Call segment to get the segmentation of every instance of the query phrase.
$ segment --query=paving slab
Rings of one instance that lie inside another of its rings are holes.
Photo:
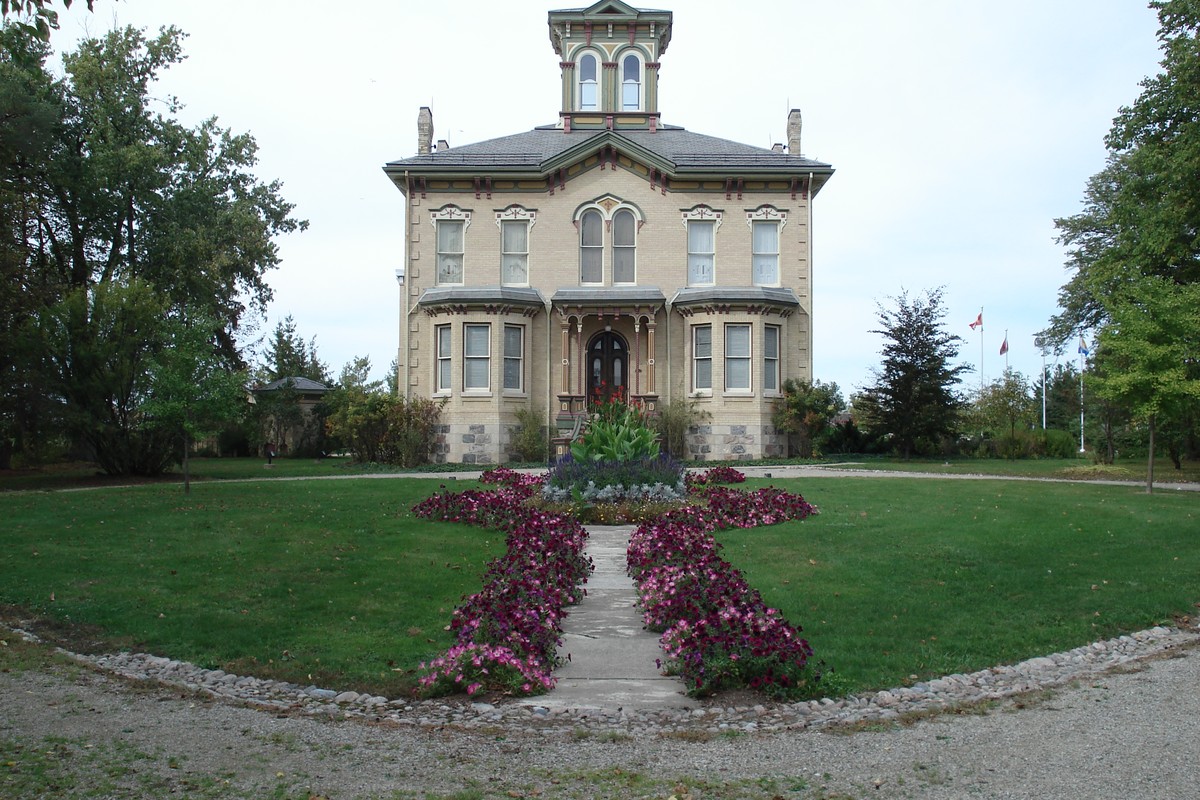
[[[699,707],[699,703],[685,695],[682,682],[677,678],[662,675],[656,663],[662,656],[658,635],[644,629],[633,582],[626,573],[626,549],[634,526],[590,526],[586,553],[592,558],[595,569],[587,584],[587,594],[581,603],[571,608],[566,619],[559,655],[565,662],[556,672],[557,686],[549,694],[527,699],[521,702],[548,708],[574,708],[631,709]]]

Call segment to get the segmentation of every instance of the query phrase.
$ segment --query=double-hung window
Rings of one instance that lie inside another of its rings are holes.
[[[781,327],[774,325],[765,325],[764,330],[763,357],[763,387],[764,393],[778,393],[780,386],[780,357]]]
[[[726,392],[749,392],[751,388],[751,326],[747,324],[726,324],[725,329],[725,383],[724,387]]]
[[[464,324],[463,329],[463,391],[468,392],[473,391],[477,392],[490,390],[489,374],[490,370],[490,324]]]
[[[584,212],[580,220],[580,283],[585,284],[601,284],[603,279],[603,220],[600,212],[594,209],[590,209]]]
[[[692,391],[710,391],[712,387],[712,325],[699,325],[692,328]]]
[[[449,393],[452,389],[452,352],[451,325],[440,325],[435,327],[436,365],[435,389],[436,393]]]
[[[715,221],[688,220],[687,225],[688,249],[688,283],[692,286],[714,284],[715,238]]]
[[[437,253],[436,257],[437,271],[436,281],[440,285],[463,284],[464,234],[465,222],[460,220],[436,220],[437,236]]]
[[[622,82],[621,90],[622,94],[622,111],[641,111],[641,61],[636,55],[630,54],[623,58],[621,62]]]
[[[524,326],[506,325],[504,329],[503,378],[503,388],[508,391],[520,392],[524,390],[523,375],[523,366]]]
[[[529,233],[529,223],[523,220],[517,221],[501,221],[502,252],[501,257],[501,283],[507,285],[528,285]]]
[[[753,221],[752,226],[752,279],[755,286],[774,286],[779,284],[779,223],[774,221]]]
[[[578,63],[579,99],[579,110],[586,111],[598,111],[599,86],[598,76],[598,59],[593,53],[583,54]]]
[[[634,215],[631,211],[622,209],[617,211],[613,217],[613,284],[631,284],[636,282],[636,267],[635,263],[636,249],[636,220]]]

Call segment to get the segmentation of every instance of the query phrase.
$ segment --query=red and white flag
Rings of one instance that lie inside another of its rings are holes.
[[[973,330],[983,325],[982,312],[980,312],[975,321],[970,323],[969,327]]]
[[[1007,353],[1009,348],[1007,340],[1007,333],[1000,348],[999,354],[1004,355]]]

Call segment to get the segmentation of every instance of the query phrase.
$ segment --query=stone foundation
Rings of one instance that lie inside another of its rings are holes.
[[[778,433],[773,425],[755,425],[747,424],[725,425],[707,424],[690,428],[686,440],[690,459],[704,461],[722,461],[785,457],[787,453],[787,442],[785,434]]]

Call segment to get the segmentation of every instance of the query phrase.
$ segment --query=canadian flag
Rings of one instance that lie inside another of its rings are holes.
[[[1007,340],[1007,335],[1006,335],[1000,348],[999,354],[1004,355],[1007,353],[1009,348]]]
[[[973,330],[983,325],[982,312],[980,312],[975,321],[970,323],[969,327]]]

